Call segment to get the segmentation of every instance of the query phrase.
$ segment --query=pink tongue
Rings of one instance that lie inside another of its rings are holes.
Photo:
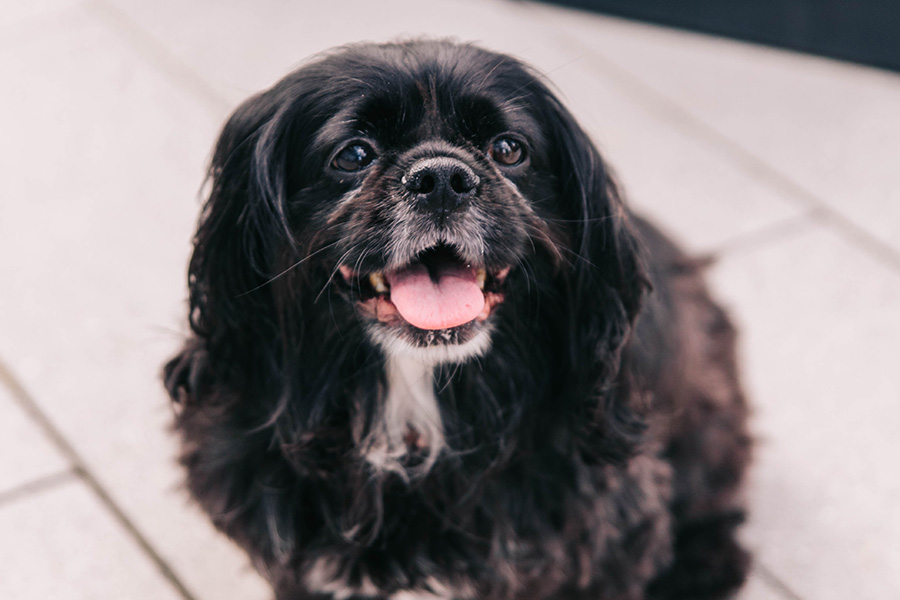
[[[456,327],[474,320],[481,312],[484,306],[484,296],[476,281],[476,272],[474,268],[450,264],[442,264],[437,267],[437,282],[433,281],[426,266],[422,264],[416,264],[401,270],[385,273],[391,288],[391,301],[405,320],[412,325],[421,329],[436,330]]]

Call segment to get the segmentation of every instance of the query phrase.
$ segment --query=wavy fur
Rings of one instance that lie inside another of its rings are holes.
[[[437,40],[346,47],[321,56],[238,107],[222,131],[209,171],[209,197],[201,216],[189,271],[191,338],[165,368],[165,385],[181,409],[176,424],[190,491],[219,528],[242,546],[272,583],[279,600],[306,598],[723,598],[742,582],[748,561],[731,536],[742,514],[738,486],[749,455],[744,402],[737,382],[731,326],[703,289],[700,267],[624,207],[605,163],[575,120],[534,73],[514,59],[467,45]],[[489,318],[489,347],[433,368],[433,396],[442,434],[396,458],[393,468],[378,468],[362,444],[383,430],[392,381],[386,347],[371,336],[338,267],[383,268],[403,244],[397,232],[419,220],[392,189],[413,151],[468,160],[484,182],[467,214],[479,214],[478,226],[458,227],[458,245],[483,244],[487,263],[512,264],[502,303]],[[379,158],[364,179],[324,173],[335,150],[347,139],[347,124],[378,146]],[[513,130],[528,141],[528,164],[515,172],[493,166],[483,150],[485,132]]]

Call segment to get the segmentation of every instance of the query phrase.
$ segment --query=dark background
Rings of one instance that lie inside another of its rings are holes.
[[[580,8],[628,18],[698,31],[860,63],[900,72],[900,0],[544,0],[550,3]]]

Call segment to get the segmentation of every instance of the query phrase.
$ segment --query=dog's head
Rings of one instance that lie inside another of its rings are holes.
[[[354,303],[370,337],[389,353],[409,353],[434,360],[461,359],[484,351],[490,343],[491,317],[507,295],[506,278],[537,242],[547,246],[550,234],[527,198],[550,192],[547,182],[534,177],[547,157],[542,155],[545,144],[537,115],[515,101],[517,82],[504,74],[510,69],[498,57],[466,47],[428,44],[357,49],[324,60],[324,64],[334,74],[327,83],[334,113],[314,130],[307,159],[320,168],[297,182],[299,190],[317,188],[310,198],[320,212],[309,253],[333,243],[329,262],[334,280],[343,297]]]
[[[568,354],[575,356],[614,349],[621,341],[636,311],[644,287],[624,211],[601,159],[587,137],[536,74],[514,59],[469,45],[438,41],[418,41],[397,44],[348,46],[316,59],[239,107],[224,128],[212,162],[210,198],[202,218],[191,268],[192,326],[209,339],[231,330],[230,343],[262,337],[289,346],[293,335],[326,330],[353,344],[355,331],[383,352],[412,354],[432,363],[457,362],[487,352],[498,329],[533,328],[538,318],[568,332]]]

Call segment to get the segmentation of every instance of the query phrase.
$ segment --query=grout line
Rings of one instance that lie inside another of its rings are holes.
[[[154,564],[162,575],[177,591],[183,600],[196,600],[195,596],[184,585],[166,561],[119,506],[99,481],[87,467],[85,461],[44,412],[7,366],[4,361],[0,360],[0,385],[4,385],[10,392],[13,399],[39,427],[60,452],[73,466],[71,473],[87,485],[119,524]]]
[[[804,600],[801,596],[795,592],[768,568],[756,561],[754,568],[754,572],[767,584],[791,600]]]
[[[890,245],[874,237],[867,231],[831,207],[814,193],[727,135],[693,114],[668,96],[612,60],[594,51],[584,43],[567,35],[556,26],[555,38],[564,46],[585,55],[585,60],[620,84],[622,90],[639,97],[644,105],[653,110],[666,121],[683,128],[693,136],[725,151],[737,165],[748,173],[766,182],[789,201],[812,211],[811,215],[818,221],[859,246],[869,255],[900,273],[900,253]],[[531,2],[524,2],[528,10],[545,13],[545,9],[537,7]]]
[[[8,490],[0,492],[0,510],[5,505],[42,492],[51,490],[69,482],[78,477],[78,473],[74,469],[70,468],[50,475],[46,475],[16,486]]]
[[[727,241],[716,246],[706,253],[718,258],[723,258],[755,250],[762,246],[788,239],[808,231],[813,222],[817,217],[817,211],[810,209],[793,216],[785,217],[780,220],[746,233],[737,234]]]
[[[152,62],[172,79],[198,98],[219,116],[225,115],[234,108],[234,103],[217,90],[214,85],[181,60],[151,33],[120,8],[104,0],[89,0],[86,6],[102,19],[141,54]]]

